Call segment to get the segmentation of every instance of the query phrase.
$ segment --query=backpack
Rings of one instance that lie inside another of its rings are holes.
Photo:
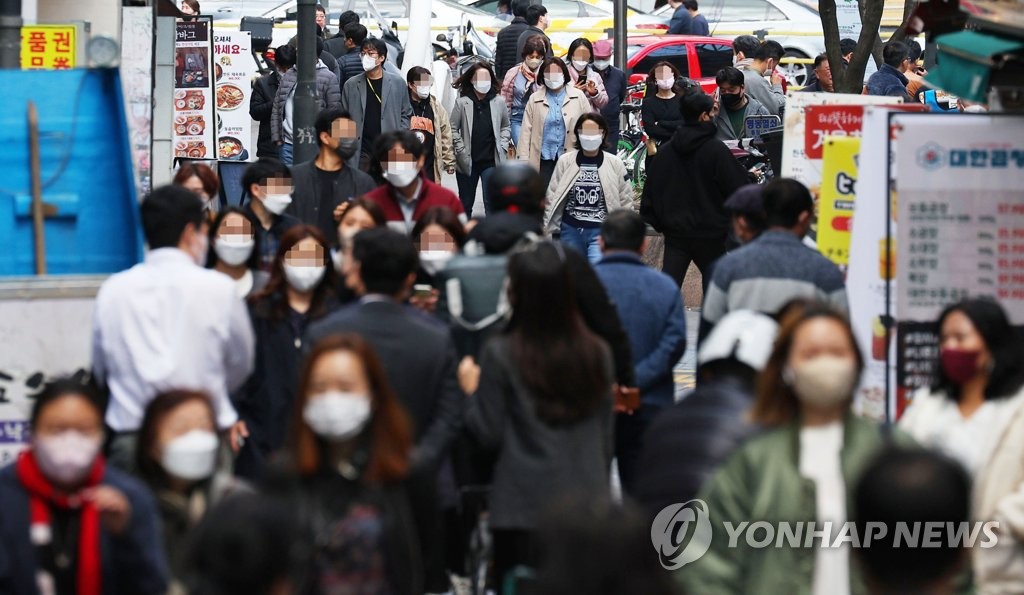
[[[508,258],[507,254],[483,255],[458,254],[454,257],[436,274],[435,285],[440,293],[436,313],[451,329],[459,358],[468,355],[477,358],[486,340],[502,331],[512,310],[507,297],[507,268]]]

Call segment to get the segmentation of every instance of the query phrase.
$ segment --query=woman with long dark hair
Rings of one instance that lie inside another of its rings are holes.
[[[293,408],[292,427],[288,444],[290,472],[297,477],[290,491],[312,541],[310,580],[316,593],[392,593],[398,595],[423,594],[423,575],[417,531],[404,485],[409,472],[412,432],[411,422],[391,389],[381,363],[369,344],[355,334],[332,335],[315,344],[306,358]]]
[[[462,76],[452,84],[460,91],[452,112],[452,133],[457,166],[456,176],[459,189],[459,197],[468,218],[472,216],[478,184],[482,183],[485,211],[490,212],[489,176],[494,167],[506,160],[511,139],[511,129],[508,107],[503,97],[499,94],[500,88],[494,73],[486,63],[479,61],[469,65]]]
[[[973,518],[1000,522],[999,540],[993,549],[975,549],[973,557],[974,576],[979,593],[1017,592],[1024,586],[1024,553],[1019,535],[1024,531],[1024,518],[1012,512],[1024,505],[1024,468],[1020,465],[1024,454],[1024,343],[1000,304],[990,299],[968,299],[949,306],[939,316],[936,325],[939,341],[936,384],[915,393],[909,407],[899,423],[900,427],[926,446],[940,450],[957,460],[971,473],[975,481]]]
[[[487,344],[482,355],[479,387],[471,400],[465,420],[470,431],[483,447],[497,452],[492,491],[490,519],[495,549],[495,578],[500,582],[515,566],[536,564],[536,525],[546,509],[563,498],[578,493],[595,495],[609,491],[609,467],[613,447],[612,362],[608,346],[587,328],[579,312],[572,278],[565,261],[565,248],[554,242],[537,242],[509,259],[509,300],[514,312],[504,333]]]
[[[646,85],[641,112],[644,129],[655,146],[667,141],[683,123],[682,109],[680,102],[686,90],[688,79],[682,76],[677,67],[665,60],[655,64],[650,70],[646,80]],[[649,150],[650,156],[655,153]]]
[[[337,283],[335,269],[330,261],[329,244],[316,226],[299,225],[285,233],[273,265],[270,279],[265,289],[250,299],[249,308],[256,339],[256,359],[254,373],[235,396],[235,405],[246,428],[242,434],[245,441],[236,464],[236,472],[243,477],[259,480],[267,457],[284,446],[287,412],[291,409],[299,367],[303,336],[308,325],[327,314],[336,306],[335,288]]]
[[[587,38],[578,38],[570,44],[567,54],[569,70],[574,86],[586,95],[595,113],[599,113],[607,105],[609,98],[602,79],[593,67],[593,58],[594,52],[592,43]]]
[[[236,283],[236,289],[240,298],[245,298],[258,292],[264,287],[269,279],[269,275],[260,269],[260,255],[256,248],[255,224],[248,214],[239,207],[230,206],[218,212],[209,229],[209,247],[206,266],[231,277]]]

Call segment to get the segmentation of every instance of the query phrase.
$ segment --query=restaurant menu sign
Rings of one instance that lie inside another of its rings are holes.
[[[255,153],[252,149],[251,118],[249,114],[249,106],[252,89],[251,81],[254,73],[254,65],[251,55],[251,36],[249,32],[239,31],[219,31],[214,33],[213,44],[215,59],[213,69],[214,75],[217,137],[217,159],[247,161]]]
[[[180,20],[176,23],[173,119],[174,157],[199,158],[215,158],[216,148],[214,144],[215,134],[211,20],[201,17],[195,20]]]
[[[895,165],[899,227],[895,236],[896,254],[897,369],[896,376],[897,390],[905,392],[933,383],[939,343],[932,324],[946,306],[969,297],[989,297],[999,301],[1015,325],[1024,324],[1024,191],[1024,118],[1018,116],[900,114],[891,116],[891,142],[898,142]]]

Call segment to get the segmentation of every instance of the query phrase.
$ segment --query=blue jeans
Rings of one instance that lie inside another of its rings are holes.
[[[282,163],[289,166],[293,165],[293,145],[290,143],[284,143],[280,148],[279,157]]]
[[[521,131],[522,125],[522,120],[517,122],[513,120],[510,124],[511,128],[511,143],[518,148],[519,140],[519,136]]]
[[[490,194],[488,186],[489,179],[494,168],[492,164],[480,170],[475,163],[469,175],[466,175],[459,172],[456,173],[456,179],[459,191],[459,197],[465,211],[467,218],[472,218],[478,183],[482,183],[483,189],[483,200],[486,214],[490,214]]]
[[[600,228],[596,227],[592,228],[584,228],[571,226],[563,221],[560,225],[560,240],[563,245],[576,250],[587,257],[592,264],[596,263],[600,260],[602,256],[598,240],[600,233]]]

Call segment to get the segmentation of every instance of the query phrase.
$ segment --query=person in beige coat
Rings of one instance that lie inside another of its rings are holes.
[[[609,212],[620,209],[633,209],[633,190],[625,167],[618,156],[601,150],[608,133],[608,123],[599,113],[589,113],[578,118],[574,130],[579,150],[569,151],[560,157],[547,190],[544,229],[546,235],[557,236],[563,244],[587,256],[591,263],[597,263],[602,257],[599,241],[600,228]]]
[[[432,79],[430,71],[423,67],[417,66],[411,68],[406,76],[413,113],[410,124],[411,129],[425,146],[427,158],[423,171],[430,181],[440,183],[442,169],[450,175],[455,173],[456,162],[449,114],[430,92],[432,87]]]
[[[975,546],[972,550],[972,565],[977,593],[984,595],[1024,594],[1024,419],[1024,349],[1003,308],[991,299],[968,299],[948,307],[939,317],[937,327],[940,333],[938,379],[934,388],[918,390],[898,426],[925,446],[939,450],[959,461],[974,478],[972,517],[977,522],[997,522],[995,547]]]
[[[526,105],[520,137],[516,145],[519,159],[529,161],[540,173],[545,185],[549,184],[558,159],[564,152],[572,150],[576,144],[574,129],[579,117],[592,111],[589,100],[583,92],[573,87],[567,66],[559,58],[551,58],[544,62],[537,77],[537,83],[545,88],[533,94]]]
[[[485,212],[490,213],[489,178],[494,168],[506,160],[509,152],[511,128],[508,109],[493,71],[484,62],[475,62],[466,68],[465,72],[454,84],[460,94],[453,107],[452,116],[453,139],[457,166],[456,180],[458,185],[460,200],[468,217],[472,216],[478,185],[482,185]]]

